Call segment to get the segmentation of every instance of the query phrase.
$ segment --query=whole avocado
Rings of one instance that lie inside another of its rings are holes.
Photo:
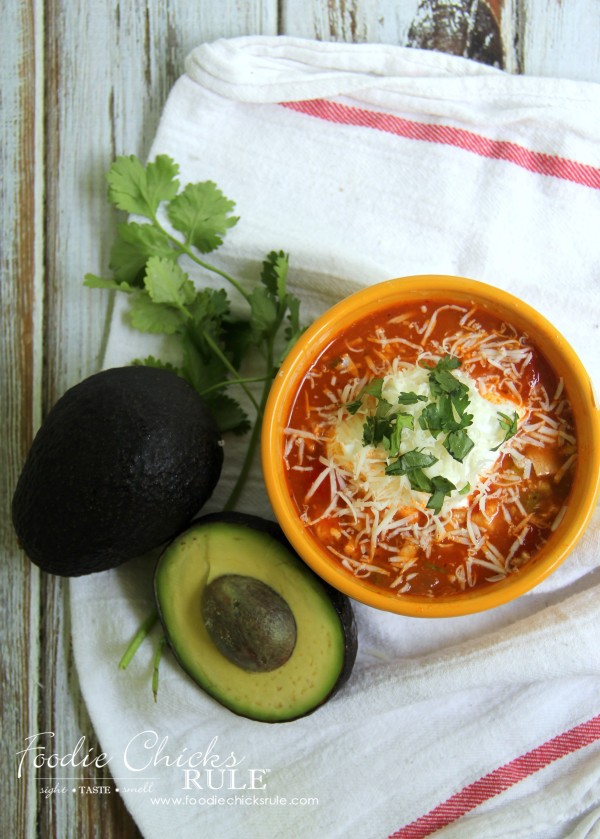
[[[109,369],[91,376],[67,391],[49,412],[32,444],[13,496],[12,519],[19,541],[30,559],[44,571],[65,576],[77,576],[111,568],[163,544],[184,528],[212,494],[222,468],[223,450],[219,432],[206,403],[188,383],[170,371],[142,366]]]

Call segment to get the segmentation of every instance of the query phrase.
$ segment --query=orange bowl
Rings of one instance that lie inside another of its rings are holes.
[[[338,303],[313,323],[290,352],[277,375],[266,406],[261,439],[263,472],[267,490],[275,515],[291,544],[308,565],[329,584],[356,600],[376,608],[410,616],[427,617],[447,617],[469,614],[501,605],[518,597],[540,583],[563,562],[579,540],[592,514],[600,488],[600,411],[595,401],[591,381],[577,355],[567,342],[545,318],[524,302],[497,288],[469,279],[440,275],[420,275],[383,282],[361,290]],[[527,334],[558,375],[565,381],[573,411],[578,444],[578,460],[564,518],[532,561],[523,566],[518,573],[486,587],[439,598],[400,594],[380,588],[347,572],[306,529],[288,490],[284,460],[284,433],[296,395],[307,371],[334,338],[357,321],[390,305],[412,300],[417,301],[437,299],[480,306]]]

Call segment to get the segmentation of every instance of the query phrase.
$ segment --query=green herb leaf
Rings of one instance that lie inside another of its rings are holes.
[[[466,495],[470,492],[471,488],[471,486],[469,482],[468,482],[458,491],[460,496],[461,495]]]
[[[135,359],[131,361],[131,366],[142,366],[151,367],[156,369],[160,369],[171,372],[182,377],[182,370],[169,362],[164,362],[150,355],[142,359]]]
[[[167,234],[159,228],[152,224],[141,224],[134,222],[118,224],[117,231],[117,237],[111,249],[109,267],[113,270],[115,279],[122,283],[127,282],[134,286],[143,287],[143,280],[147,261],[152,256],[158,256],[168,259],[175,260],[179,253],[171,247]]]
[[[271,295],[278,297],[280,301],[284,302],[286,295],[286,283],[289,265],[289,257],[282,251],[276,252],[272,251],[267,256],[262,265],[261,280],[268,290]]]
[[[418,449],[414,449],[403,454],[395,461],[387,466],[385,472],[389,475],[402,475],[410,473],[413,470],[426,468],[433,465],[438,462],[438,458],[433,455]]]
[[[414,392],[401,392],[398,397],[398,403],[402,405],[409,405],[416,404],[421,401],[423,402],[427,402],[427,397],[422,395],[418,395]]]
[[[505,435],[501,442],[495,447],[490,450],[493,451],[497,451],[503,443],[512,438],[517,433],[518,427],[518,421],[519,417],[517,412],[514,411],[512,417],[502,412],[498,412],[499,423],[501,428],[505,431]]]
[[[384,382],[384,378],[375,378],[368,383],[362,390],[362,395],[371,395],[378,399],[382,399],[382,391]]]
[[[460,429],[449,433],[444,441],[443,445],[455,460],[461,463],[475,445],[473,441],[464,430]]]
[[[412,489],[415,491],[424,492],[432,492],[432,483],[430,478],[426,476],[424,472],[419,468],[415,468],[406,473]]]
[[[384,441],[385,438],[390,438],[393,431],[393,424],[391,420],[385,417],[374,415],[366,417],[365,423],[363,425],[363,436],[362,440],[363,446],[371,445],[376,446]]]
[[[360,397],[345,405],[345,406],[349,413],[353,415],[356,414],[362,405],[362,400]]]
[[[278,317],[277,306],[273,298],[264,286],[256,286],[253,290],[250,297],[251,317],[250,321],[253,338],[256,344],[260,344],[261,341],[271,335],[278,322]]]
[[[226,198],[219,188],[211,180],[202,183],[188,184],[168,205],[168,216],[174,228],[185,235],[187,243],[194,246],[202,253],[211,252],[220,246],[227,231],[237,223],[240,218],[229,215],[235,206],[234,202]]]
[[[118,157],[112,165],[107,175],[109,200],[119,209],[153,219],[161,202],[174,199],[180,184],[175,178],[178,172],[178,165],[167,155],[159,155],[153,163],[149,163],[144,167],[136,156],[127,157]]]
[[[90,273],[85,275],[84,286],[91,288],[97,288],[111,290],[122,291],[128,293],[135,291],[128,283],[124,282],[120,283],[113,279],[106,279]]]
[[[465,391],[466,386],[453,376],[451,371],[457,369],[461,364],[460,360],[455,357],[447,355],[438,361],[434,367],[423,364],[429,371],[429,382],[432,395],[436,397],[446,393],[448,394]]]
[[[156,256],[152,256],[147,262],[144,281],[147,292],[154,303],[169,305],[181,309],[187,304],[191,303],[194,299],[196,292],[193,284],[186,272],[174,261]]]
[[[437,438],[443,429],[443,420],[437,403],[429,403],[423,410],[419,417],[419,424],[422,429],[428,430],[434,438]]]
[[[137,292],[132,298],[129,313],[130,322],[133,327],[142,332],[171,335],[180,331],[185,317],[182,312],[167,305],[161,305],[154,302],[146,292]]]
[[[443,476],[436,476],[431,479],[431,482],[433,493],[427,502],[426,507],[433,510],[434,514],[438,515],[441,511],[445,498],[454,490],[456,489],[455,485]]]
[[[225,394],[218,394],[214,396],[205,397],[211,411],[221,433],[231,432],[239,436],[243,435],[249,431],[251,427],[251,423],[247,415],[236,400]]]
[[[395,457],[399,455],[401,444],[402,432],[404,428],[414,429],[414,417],[409,414],[398,412],[391,420],[393,425],[393,429],[390,436],[383,439],[384,444],[389,451],[391,457]]]

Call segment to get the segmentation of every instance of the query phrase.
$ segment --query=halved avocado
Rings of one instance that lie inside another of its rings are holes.
[[[171,648],[182,667],[197,684],[222,704],[239,715],[266,722],[289,721],[313,712],[343,685],[351,673],[357,650],[356,627],[349,599],[327,585],[307,567],[293,551],[277,525],[257,517],[241,514],[221,514],[202,517],[168,546],[159,560],[154,581],[159,612]]]

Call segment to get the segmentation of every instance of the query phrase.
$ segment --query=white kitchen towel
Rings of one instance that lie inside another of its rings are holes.
[[[600,836],[600,517],[598,509],[576,550],[552,577],[516,602],[479,615],[435,621],[403,618],[356,604],[360,650],[353,677],[342,692],[313,715],[291,723],[269,726],[234,716],[201,692],[167,656],[162,665],[158,703],[150,693],[153,645],[147,640],[125,673],[115,666],[132,633],[152,607],[152,559],[71,582],[73,641],[82,690],[116,784],[145,837],[251,837],[255,839],[312,835],[326,839],[440,836],[547,839]],[[179,163],[182,182],[213,180],[232,199],[241,218],[213,259],[251,285],[268,250],[280,248],[290,253],[292,290],[301,298],[305,322],[358,287],[388,278],[423,273],[453,274],[480,279],[516,294],[548,317],[573,345],[599,386],[600,355],[600,85],[518,77],[462,59],[391,46],[321,43],[286,38],[250,37],[204,45],[193,51],[167,102],[150,155],[169,154]],[[131,331],[120,299],[113,316],[104,367],[116,366],[147,353],[169,353],[158,338]],[[246,442],[227,438],[224,476],[206,511],[219,510],[236,474]],[[239,508],[272,517],[257,462]],[[215,284],[212,278],[193,272],[197,282]]]

